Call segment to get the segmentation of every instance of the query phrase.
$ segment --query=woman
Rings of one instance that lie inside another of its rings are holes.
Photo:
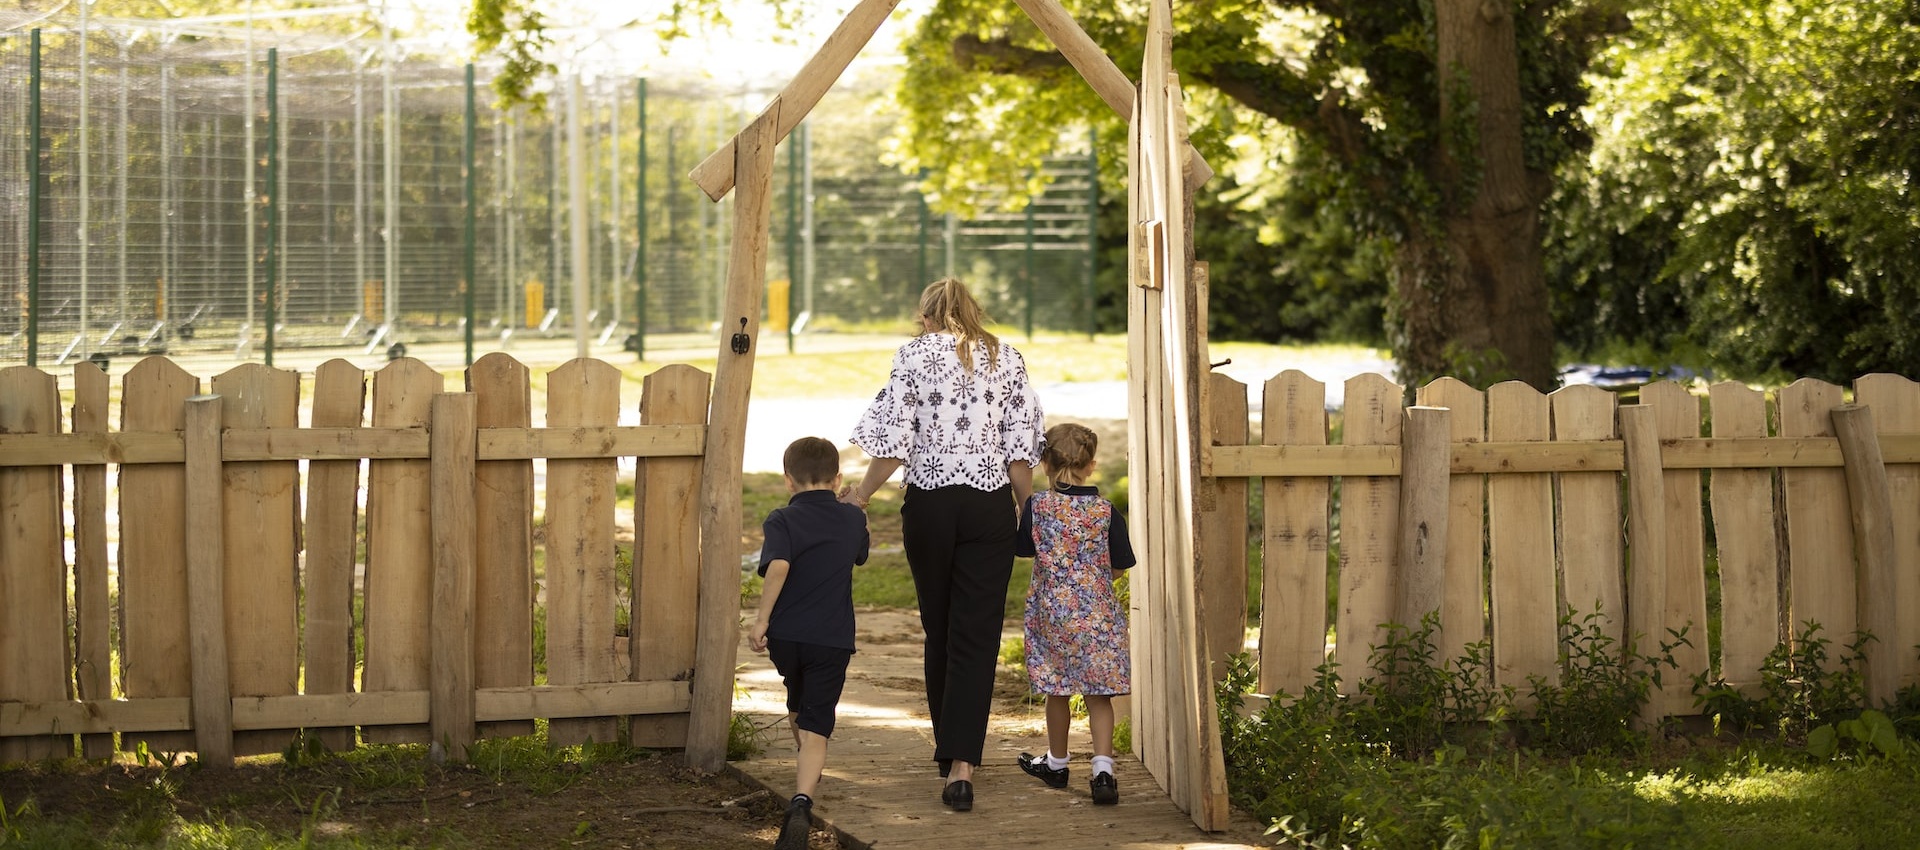
[[[925,682],[946,806],[968,812],[973,802],[972,774],[982,757],[1007,589],[1014,559],[1017,507],[1031,495],[1033,467],[1039,462],[1043,441],[1043,415],[1019,353],[985,330],[982,309],[961,281],[944,278],[926,287],[918,310],[924,333],[897,350],[888,382],[856,426],[851,440],[872,458],[864,479],[842,491],[841,499],[864,508],[873,493],[904,465],[906,493],[901,513],[904,548],[915,583],[923,629]]]

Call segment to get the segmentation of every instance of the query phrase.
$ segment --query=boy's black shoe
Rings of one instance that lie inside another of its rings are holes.
[[[956,780],[945,785],[942,794],[943,803],[957,812],[969,812],[973,804],[973,790],[972,783],[968,780]]]
[[[1068,785],[1069,771],[1065,768],[1055,769],[1049,766],[1046,757],[1036,757],[1029,753],[1021,752],[1017,758],[1020,768],[1029,775],[1039,779],[1050,788],[1064,788]]]
[[[1093,803],[1097,805],[1110,805],[1117,804],[1119,797],[1117,787],[1117,781],[1113,774],[1101,772],[1094,775],[1090,782]]]
[[[790,802],[778,837],[774,846],[775,850],[807,850],[811,823],[811,813],[812,801],[810,797],[797,794]]]

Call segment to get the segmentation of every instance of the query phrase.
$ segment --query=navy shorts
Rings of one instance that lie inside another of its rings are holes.
[[[798,728],[830,738],[835,726],[837,704],[842,694],[852,650],[829,647],[774,638],[769,638],[767,649],[770,658],[783,678],[787,693],[787,709],[795,715],[794,724]]]

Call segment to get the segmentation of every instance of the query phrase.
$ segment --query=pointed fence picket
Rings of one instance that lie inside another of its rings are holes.
[[[619,426],[621,377],[604,362],[574,361],[547,376],[547,424],[535,428],[529,371],[504,355],[488,355],[467,374],[468,393],[447,392],[445,377],[417,361],[401,358],[370,376],[353,365],[334,360],[315,370],[309,424],[299,426],[301,375],[249,363],[215,377],[203,397],[201,381],[160,356],[136,364],[121,380],[119,431],[108,428],[109,380],[90,363],[75,368],[71,429],[64,427],[57,376],[22,366],[0,371],[0,568],[0,763],[107,751],[144,746],[155,753],[193,751],[215,766],[247,754],[284,751],[302,733],[338,750],[367,741],[435,742],[456,755],[478,736],[528,735],[545,718],[557,741],[614,740],[625,723],[650,747],[687,745],[701,560],[694,502],[706,440],[708,376],[688,366],[668,366],[645,381],[639,426]],[[635,458],[638,504],[632,582],[623,588],[616,567],[616,471],[622,458]],[[544,563],[535,557],[535,463],[547,463]],[[72,564],[68,564],[63,502],[73,488]],[[615,621],[622,593],[634,614],[631,634]],[[535,657],[536,628],[546,627],[547,655]]]
[[[1545,396],[1522,384],[1501,384],[1484,394],[1448,378],[1421,388],[1407,417],[1435,407],[1450,410],[1444,476],[1402,474],[1432,463],[1411,435],[1403,443],[1402,389],[1374,375],[1348,381],[1337,424],[1330,425],[1325,385],[1290,370],[1266,382],[1256,442],[1242,446],[1217,419],[1202,467],[1215,482],[1255,478],[1264,497],[1263,531],[1247,569],[1261,582],[1254,638],[1262,692],[1299,693],[1325,659],[1335,661],[1347,690],[1362,676],[1387,623],[1418,626],[1407,600],[1431,598],[1434,498],[1446,498],[1443,581],[1436,646],[1440,660],[1458,659],[1466,645],[1489,638],[1496,683],[1515,686],[1524,708],[1532,680],[1558,677],[1563,615],[1649,655],[1668,643],[1678,668],[1666,671],[1650,717],[1697,714],[1692,689],[1698,675],[1756,693],[1767,654],[1817,621],[1834,664],[1861,627],[1873,633],[1862,668],[1872,695],[1920,682],[1920,541],[1920,384],[1898,375],[1865,375],[1852,389],[1805,379],[1769,395],[1738,384],[1720,384],[1702,394],[1668,381],[1642,387],[1632,402],[1593,387],[1567,387]],[[1331,642],[1326,629],[1327,580],[1335,582]],[[1238,649],[1215,642],[1209,650],[1218,664]],[[1862,434],[1847,452],[1837,422]],[[1396,541],[1420,541],[1423,552],[1398,553]],[[1709,610],[1719,616],[1718,632],[1708,630]],[[1203,524],[1207,535],[1235,532]]]

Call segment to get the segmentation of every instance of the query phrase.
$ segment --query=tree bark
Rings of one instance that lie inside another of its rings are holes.
[[[1554,385],[1553,339],[1540,238],[1539,207],[1546,182],[1527,168],[1522,140],[1524,121],[1519,80],[1517,38],[1510,5],[1496,0],[1437,0],[1435,4],[1442,138],[1456,138],[1453,128],[1467,129],[1475,143],[1463,150],[1437,146],[1435,169],[1443,196],[1439,233],[1410,233],[1397,254],[1396,286],[1402,314],[1404,380],[1411,385],[1446,372],[1467,371],[1481,383],[1501,378],[1518,378],[1544,391]]]

